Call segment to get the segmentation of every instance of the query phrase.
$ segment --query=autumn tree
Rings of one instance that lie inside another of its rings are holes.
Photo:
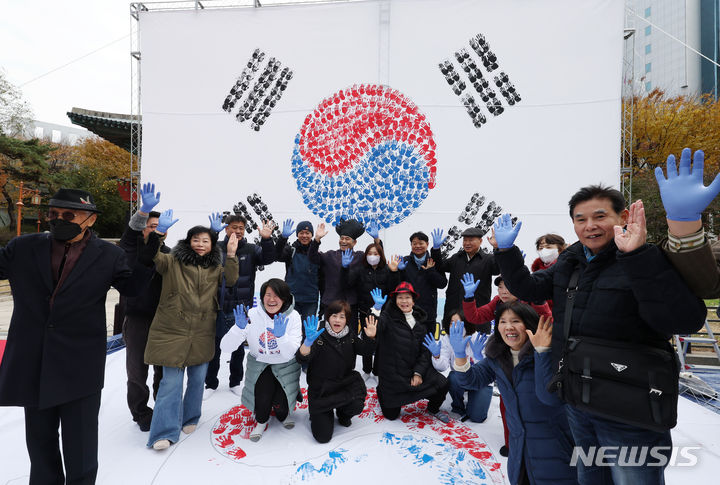
[[[57,161],[52,179],[54,189],[61,187],[71,187],[88,191],[92,194],[102,214],[93,228],[103,237],[119,237],[123,231],[129,206],[127,202],[123,201],[118,192],[118,180],[128,177],[130,153],[105,140],[95,137],[91,137],[83,140],[78,144],[72,147],[70,153],[71,162],[67,162],[64,156]]]
[[[656,243],[666,235],[667,228],[664,211],[654,173],[655,167],[661,167],[665,172],[667,155],[674,154],[678,162],[683,148],[688,147],[694,150],[701,149],[705,152],[704,176],[706,185],[712,181],[720,169],[720,104],[710,96],[696,97],[667,97],[662,91],[655,89],[645,97],[637,96],[633,97],[632,121],[633,133],[632,156],[633,179],[632,184],[632,196],[634,200],[641,198],[645,204],[648,227],[648,239]],[[720,223],[720,198],[716,198],[702,215],[705,228],[712,233],[718,233],[715,222]]]

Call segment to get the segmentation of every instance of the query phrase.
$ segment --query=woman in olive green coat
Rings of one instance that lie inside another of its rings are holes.
[[[226,263],[223,268],[223,256],[217,244],[217,233],[203,226],[195,226],[189,230],[186,238],[178,242],[170,254],[157,253],[154,259],[155,269],[163,278],[162,290],[158,307],[150,329],[145,354],[145,363],[163,366],[163,376],[156,399],[147,446],[159,450],[165,449],[179,440],[180,430],[188,434],[194,431],[199,420],[201,411],[203,386],[208,363],[214,355],[215,327],[218,304],[216,298],[218,285],[224,273],[227,284],[233,284],[238,276],[238,261],[235,255],[237,240],[234,234],[228,239]],[[162,235],[173,222],[171,211],[168,219],[161,216],[157,231]],[[183,381],[186,369],[188,377],[187,385],[183,398]],[[153,233],[150,237],[157,238],[159,234]]]

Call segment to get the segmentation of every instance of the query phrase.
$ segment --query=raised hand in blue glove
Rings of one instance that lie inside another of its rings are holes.
[[[346,249],[348,250],[343,251],[341,257],[341,263],[343,268],[348,268],[350,265],[353,259],[353,253],[351,249]]]
[[[455,357],[459,359],[466,358],[466,347],[472,336],[463,337],[464,325],[462,321],[459,320],[452,323],[450,327],[449,340],[454,353]]]
[[[488,339],[488,334],[481,334],[477,333],[475,338],[471,338],[470,343],[470,347],[472,351],[475,360],[477,361],[483,358],[482,352]]]
[[[700,220],[702,212],[720,192],[720,174],[718,174],[709,186],[705,187],[703,182],[704,160],[704,151],[696,150],[693,157],[693,162],[691,168],[691,151],[688,147],[682,150],[678,172],[674,155],[669,155],[667,159],[667,180],[664,175],[661,166],[654,169],[663,204],[667,215],[667,219],[677,221],[693,221]]]
[[[140,191],[142,202],[140,209],[140,212],[147,213],[151,212],[154,207],[159,203],[161,193],[159,192],[155,195],[155,184],[151,183],[144,183]]]
[[[429,332],[425,337],[423,344],[431,353],[435,357],[439,357],[441,352],[441,343],[435,340],[433,336]]]
[[[306,336],[303,344],[308,347],[311,347],[318,337],[323,333],[325,329],[323,328],[318,329],[318,320],[317,316],[311,315],[305,320],[304,324],[305,334]]]
[[[222,223],[222,214],[218,212],[219,213],[212,214],[212,213],[208,216],[209,218],[211,230],[218,233],[224,229],[228,225]]]
[[[156,227],[156,231],[164,235],[170,227],[176,223],[180,219],[173,219],[173,209],[168,209],[161,214],[158,221],[158,226]]]
[[[282,237],[286,239],[294,232],[294,221],[291,219],[287,219],[283,222],[282,231]]]
[[[398,260],[397,266],[398,270],[404,270],[407,266],[408,263],[401,257],[399,257],[399,262]]]
[[[465,292],[464,298],[474,298],[475,293],[481,281],[479,280],[475,281],[474,276],[470,273],[465,273],[462,278],[461,282]]]
[[[367,234],[371,236],[374,240],[379,238],[379,226],[377,222],[375,221],[371,221],[368,225],[366,229]]]
[[[505,249],[512,247],[519,231],[522,225],[522,221],[517,221],[516,225],[513,226],[510,214],[502,214],[496,221],[494,225],[494,237],[497,242],[498,248]]]
[[[431,233],[431,234],[433,241],[433,249],[439,249],[443,244],[445,240],[443,236],[443,230],[439,228],[435,228]]]
[[[283,314],[277,314],[274,318],[274,328],[267,327],[267,330],[271,331],[276,338],[280,338],[285,334],[287,327],[289,321],[287,316]]]
[[[373,308],[380,310],[387,300],[387,296],[383,297],[382,292],[379,288],[374,288],[370,293],[373,300],[374,304]]]
[[[246,328],[248,322],[247,315],[247,311],[246,307],[242,304],[236,306],[233,310],[235,320],[235,324],[238,328],[242,329]]]

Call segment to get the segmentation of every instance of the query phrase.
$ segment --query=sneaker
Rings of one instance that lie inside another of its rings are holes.
[[[154,450],[160,451],[169,448],[170,444],[171,444],[169,440],[165,439],[163,439],[156,441],[152,446]]]
[[[450,419],[450,418],[449,414],[445,411],[439,411],[435,413],[428,413],[434,416],[435,418],[444,423],[449,423]]]
[[[464,412],[461,412],[453,410],[451,412],[450,410],[449,416],[453,419],[457,420],[461,420],[466,416]]]
[[[282,421],[282,425],[283,425],[285,429],[293,429],[295,425],[295,424],[294,420],[291,415],[288,415],[284,421]]]
[[[504,457],[508,457],[509,451],[509,450],[507,445],[504,445],[500,448],[499,453],[500,455]]]
[[[215,393],[216,389],[209,388],[205,388],[202,399],[204,401],[208,399]]]
[[[190,424],[182,427],[182,431],[186,434],[190,434],[194,432],[196,430],[197,426],[196,424]]]
[[[267,428],[267,423],[257,423],[256,425],[251,432],[249,436],[249,439],[254,442],[256,442],[260,440],[264,432]]]
[[[242,390],[243,386],[241,385],[238,385],[230,387],[230,391],[237,396],[241,397],[242,395]]]

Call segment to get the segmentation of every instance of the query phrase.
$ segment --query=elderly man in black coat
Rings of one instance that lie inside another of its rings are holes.
[[[136,295],[149,281],[153,271],[144,265],[128,267],[123,249],[96,237],[90,230],[99,212],[90,194],[82,190],[62,189],[49,201],[50,233],[24,235],[14,239],[0,251],[0,278],[9,279],[14,299],[14,306],[5,353],[0,368],[0,405],[25,407],[26,442],[31,462],[30,484],[94,484],[97,470],[98,417],[106,354],[106,324],[105,301],[110,285],[127,295]],[[158,249],[142,246],[138,260],[150,262],[144,255]],[[63,452],[62,458],[57,435],[61,424]]]

